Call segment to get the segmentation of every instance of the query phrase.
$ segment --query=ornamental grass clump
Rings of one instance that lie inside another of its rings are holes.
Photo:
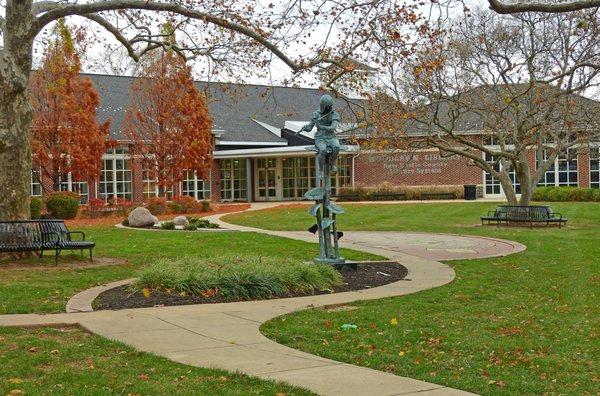
[[[201,296],[212,296],[229,299],[261,299],[287,295],[295,293],[313,293],[317,291],[329,290],[342,284],[342,278],[339,272],[329,265],[303,262],[295,260],[272,257],[250,256],[224,256],[210,259],[200,258],[162,259],[153,262],[143,269],[134,285],[137,291],[147,290]]]

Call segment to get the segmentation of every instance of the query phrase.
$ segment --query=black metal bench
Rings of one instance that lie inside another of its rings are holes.
[[[83,250],[89,250],[90,260],[92,260],[92,250],[95,246],[95,242],[85,241],[85,234],[80,231],[69,231],[66,226],[63,220],[52,220],[44,219],[42,220],[10,221],[0,222],[0,252],[8,253],[21,252],[37,252],[40,258],[43,256],[44,251],[55,251],[55,263],[57,263],[58,257],[63,250],[80,250],[83,254]],[[73,240],[71,235],[76,234],[81,235],[81,240]]]
[[[498,227],[503,223],[507,225],[512,222],[523,223],[529,223],[530,228],[535,224],[544,223],[548,226],[552,224],[558,224],[559,228],[569,220],[564,218],[561,213],[553,212],[549,206],[535,205],[529,206],[507,205],[500,205],[495,211],[491,211],[485,216],[481,216],[482,226],[486,220],[488,225],[494,221]]]
[[[420,200],[445,200],[450,199],[455,200],[457,195],[453,192],[444,192],[438,193],[440,192],[436,193],[421,193],[420,196]]]
[[[407,198],[406,194],[404,193],[395,193],[392,192],[388,193],[373,193],[371,199],[374,201],[391,201],[406,200]]]

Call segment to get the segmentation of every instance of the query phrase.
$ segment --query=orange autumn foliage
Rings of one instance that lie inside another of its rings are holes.
[[[200,178],[208,178],[212,159],[212,120],[209,115],[204,97],[195,87],[191,72],[184,59],[171,50],[160,50],[160,54],[151,54],[152,58],[143,69],[139,78],[131,85],[131,101],[125,117],[125,135],[135,143],[136,149],[144,158],[147,163],[153,165],[160,196],[164,196],[166,190],[172,185],[181,181],[185,170],[195,171]]]
[[[61,19],[54,33],[55,37],[49,46],[40,70],[33,73],[30,82],[30,100],[34,114],[30,137],[34,166],[40,166],[42,173],[52,179],[54,190],[58,190],[61,180],[65,182],[70,171],[74,180],[93,182],[98,178],[102,169],[102,157],[107,141],[109,122],[98,124],[96,117],[96,112],[100,102],[91,80],[80,75],[81,67],[80,61],[71,32]]]

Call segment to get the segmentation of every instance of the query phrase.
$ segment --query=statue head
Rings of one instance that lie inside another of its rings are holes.
[[[320,102],[320,109],[321,113],[326,114],[332,111],[333,104],[333,100],[331,96],[329,95],[325,94],[321,97]]]

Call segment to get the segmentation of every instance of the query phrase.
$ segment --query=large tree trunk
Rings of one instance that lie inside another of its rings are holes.
[[[0,220],[20,220],[29,218],[31,163],[31,152],[29,138],[29,130],[32,119],[32,113],[27,94],[27,87],[31,68],[32,48],[32,39],[29,32],[33,19],[31,12],[31,1],[23,0],[9,0],[6,5],[6,19],[4,35],[4,48],[0,50]]]
[[[518,205],[517,195],[511,180],[508,173],[502,170],[499,175],[499,180],[509,205]]]

